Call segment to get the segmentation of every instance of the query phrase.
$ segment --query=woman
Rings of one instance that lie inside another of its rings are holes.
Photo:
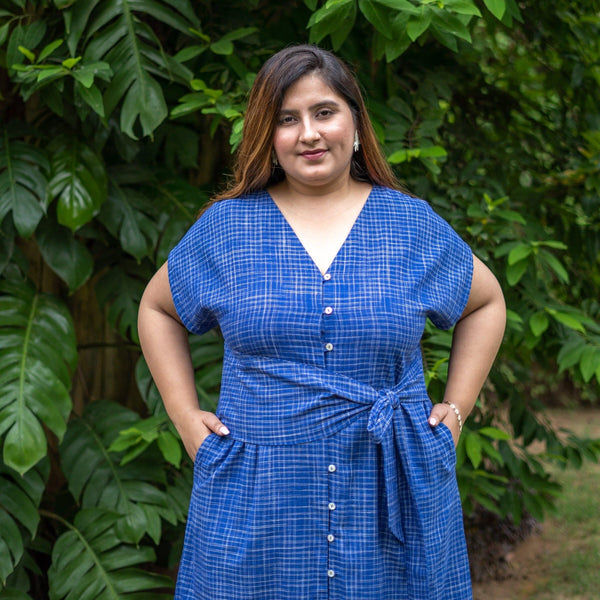
[[[462,600],[472,597],[455,470],[455,444],[494,359],[503,334],[505,315],[502,293],[494,277],[445,222],[422,201],[401,193],[379,148],[356,82],[346,67],[330,53],[313,46],[295,46],[279,52],[264,64],[251,91],[234,183],[202,215],[147,286],[140,308],[139,328],[143,351],[166,407],[194,464],[194,481],[176,599],[338,600]],[[218,415],[199,410],[185,328],[200,335],[218,324],[226,342]],[[420,342],[427,316],[440,328],[455,326],[445,398],[433,407],[425,391]]]

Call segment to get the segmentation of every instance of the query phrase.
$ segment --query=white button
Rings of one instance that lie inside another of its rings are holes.
[[[335,536],[333,534],[329,534],[327,537],[328,542],[333,542],[335,540]]]
[[[329,306],[324,309],[324,313],[328,315],[332,314],[333,310],[333,308]]]
[[[331,501],[328,505],[329,510],[333,511],[334,510],[336,509],[336,504],[332,502]]]
[[[331,278],[331,274],[328,273],[323,276],[324,280],[329,281]]]
[[[336,466],[334,464],[330,464],[328,467],[328,471],[332,473],[336,471]]]
[[[325,350],[328,351],[332,351],[333,349],[333,344],[331,343],[327,343],[325,346]]]
[[[333,578],[335,575],[335,571],[333,570],[328,570],[327,573],[328,577]]]

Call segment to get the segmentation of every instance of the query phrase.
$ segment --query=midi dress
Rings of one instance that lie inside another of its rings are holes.
[[[326,273],[319,270],[267,191],[215,203],[203,214],[169,255],[168,268],[172,296],[180,319],[191,332],[201,334],[218,325],[224,338],[223,372],[217,414],[231,432],[227,437],[209,434],[195,456],[193,487],[175,595],[176,600],[466,600],[472,597],[460,500],[455,475],[456,456],[451,432],[444,423],[432,428],[427,422],[432,405],[425,386],[420,343],[427,317],[442,330],[452,327],[461,316],[469,296],[473,265],[471,249],[425,201],[375,185],[346,239]]]

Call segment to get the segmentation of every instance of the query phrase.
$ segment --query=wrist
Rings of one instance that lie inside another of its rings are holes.
[[[459,433],[462,433],[463,426],[463,422],[462,415],[460,411],[455,404],[444,399],[443,403],[447,405],[455,415],[459,426]]]

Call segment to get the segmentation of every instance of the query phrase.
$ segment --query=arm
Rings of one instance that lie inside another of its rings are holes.
[[[458,408],[464,422],[472,410],[498,351],[503,337],[506,319],[506,310],[502,291],[496,279],[489,269],[477,258],[473,257],[474,263],[471,290],[465,310],[455,327],[449,363],[448,377],[444,395],[444,403],[434,405],[429,420],[431,427],[443,422],[450,428],[456,445],[459,435],[459,424],[456,416],[447,403],[452,403]]]
[[[188,344],[187,331],[178,318],[172,298],[168,276],[168,267],[166,262],[150,281],[142,297],[138,317],[138,330],[143,353],[169,416],[181,437],[187,452],[193,460],[199,447],[211,431],[220,435],[228,435],[228,431],[215,415],[209,412],[200,410],[195,386],[194,373]]]

